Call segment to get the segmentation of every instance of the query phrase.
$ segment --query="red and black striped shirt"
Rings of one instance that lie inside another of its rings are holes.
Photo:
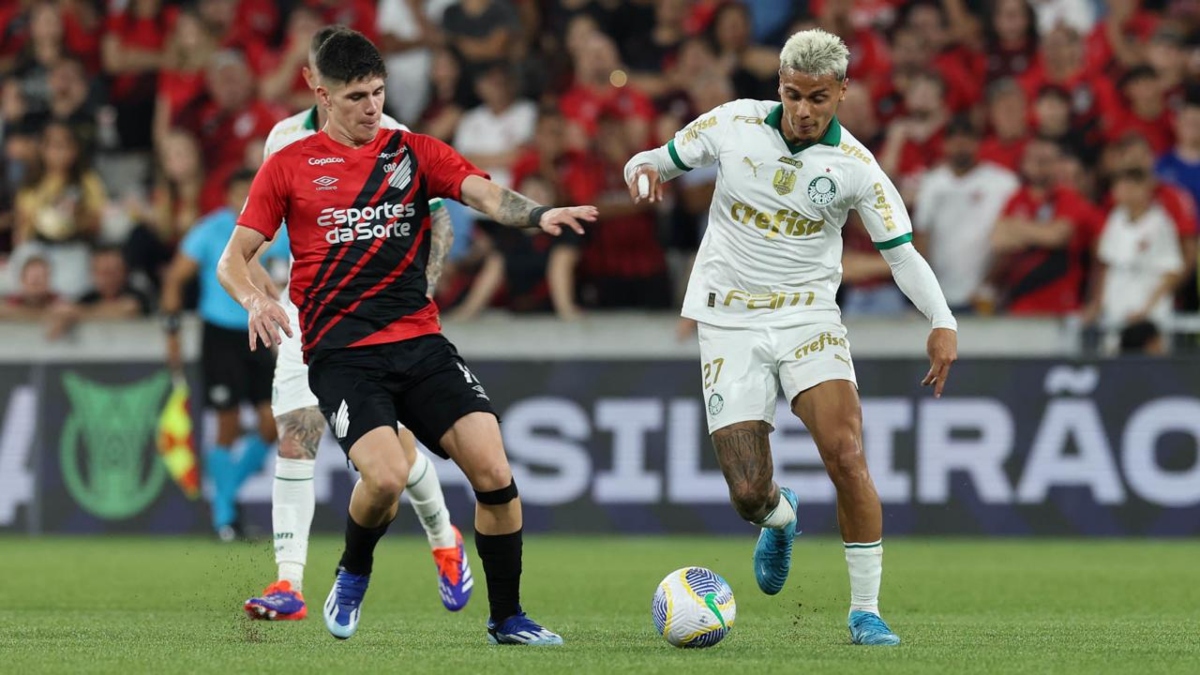
[[[429,200],[436,197],[461,200],[461,182],[470,175],[488,176],[440,140],[406,131],[381,129],[373,142],[357,149],[338,143],[322,132],[296,142],[269,157],[257,175],[238,223],[272,239],[283,221],[287,224],[293,261],[289,296],[299,309],[305,359],[320,350],[350,348],[400,341],[440,331],[437,306],[427,299],[425,271],[430,250]]]

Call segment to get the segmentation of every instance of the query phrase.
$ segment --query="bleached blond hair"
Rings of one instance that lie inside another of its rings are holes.
[[[796,32],[788,39],[780,53],[780,69],[791,68],[798,72],[815,76],[832,75],[839,81],[845,80],[849,61],[849,49],[840,37],[817,28]]]

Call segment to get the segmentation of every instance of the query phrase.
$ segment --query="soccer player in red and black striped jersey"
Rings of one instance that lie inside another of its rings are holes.
[[[591,206],[556,208],[542,206],[495,183],[445,144],[426,135],[380,128],[386,70],[377,48],[358,32],[344,31],[330,37],[315,56],[322,82],[315,92],[329,119],[322,132],[296,142],[270,157],[261,169],[221,262],[222,283],[248,309],[251,343],[279,344],[279,328],[291,334],[284,308],[253,284],[246,263],[285,220],[294,259],[289,293],[298,308],[310,383],[337,440],[362,475],[350,500],[345,547],[324,613],[327,627],[336,638],[347,639],[356,631],[376,546],[393,518],[410,469],[394,429],[399,420],[431,450],[458,463],[477,496],[475,542],[486,575],[490,608],[488,636],[491,643],[561,644],[562,638],[524,616],[519,603],[522,546],[520,505],[493,408],[484,390],[451,343],[440,332],[437,307],[426,295],[425,267],[430,251],[428,200],[438,197],[457,199],[509,227],[536,227],[556,236],[565,226],[582,233],[581,221],[595,221],[598,212]]]

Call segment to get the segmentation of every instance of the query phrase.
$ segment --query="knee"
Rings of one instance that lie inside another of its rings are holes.
[[[365,487],[377,501],[392,501],[398,498],[408,480],[408,465],[393,464],[377,467],[369,472],[364,472],[362,477]]]
[[[853,486],[865,481],[869,481],[869,473],[860,440],[851,434],[847,434],[837,438],[827,451],[826,467],[832,481],[838,486]]]
[[[486,493],[504,489],[514,482],[510,466],[505,462],[499,462],[478,468],[468,477],[475,493]]]
[[[762,486],[752,484],[748,481],[737,481],[729,485],[730,498],[736,512],[745,520],[752,522],[759,521],[767,515],[770,498],[770,485]]]

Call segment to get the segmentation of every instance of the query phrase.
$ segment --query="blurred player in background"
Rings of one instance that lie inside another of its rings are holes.
[[[349,639],[356,631],[373,564],[374,549],[391,522],[412,469],[394,430],[402,421],[428,448],[458,463],[476,493],[476,547],[486,575],[490,609],[487,636],[492,643],[559,645],[563,639],[525,616],[520,605],[522,522],[520,505],[491,401],[452,344],[441,335],[437,307],[428,296],[426,269],[431,253],[428,199],[438,197],[456,198],[505,226],[537,227],[556,235],[566,226],[582,232],[578,220],[595,220],[593,207],[548,208],[496,184],[445,144],[425,135],[380,128],[386,72],[379,50],[358,32],[342,31],[331,35],[317,52],[318,101],[329,117],[323,131],[284,148],[266,160],[222,261],[222,283],[249,310],[251,331],[266,345],[280,343],[279,327],[292,334],[286,310],[255,285],[247,262],[285,220],[293,246],[290,298],[298,305],[310,384],[337,440],[362,474],[350,501],[345,546],[333,587],[325,605],[325,625],[336,638]]]
[[[756,580],[766,594],[778,593],[787,581],[796,526],[796,494],[775,484],[769,440],[779,387],[812,436],[837,492],[837,509],[851,584],[850,633],[855,644],[894,645],[901,641],[879,616],[878,599],[882,568],[882,512],[862,450],[861,411],[846,333],[835,298],[841,277],[842,231],[849,210],[856,209],[901,290],[933,323],[927,346],[932,368],[922,382],[940,396],[951,363],[956,359],[956,323],[930,267],[911,244],[911,225],[899,194],[869,151],[837,122],[836,110],[845,93],[849,51],[840,38],[818,29],[795,33],[781,50],[780,102],[743,99],[722,105],[680,130],[665,146],[633,156],[624,171],[634,201],[661,199],[661,184],[697,167],[719,164],[717,184],[710,211],[710,223],[698,252],[684,301],[683,316],[697,321],[709,431],[736,510],[745,519],[763,528],[754,555]]]
[[[292,332],[279,347],[275,368],[272,408],[280,436],[272,499],[277,581],[268,586],[262,596],[248,599],[243,607],[250,618],[273,620],[300,620],[308,614],[302,590],[309,535],[315,507],[315,458],[326,422],[309,387],[308,368],[303,359],[298,310],[285,293],[280,300],[288,315]],[[410,468],[406,490],[427,536],[437,568],[440,598],[447,609],[457,612],[467,604],[473,589],[473,580],[459,529],[451,524],[438,475],[428,458],[417,450],[413,433],[401,427],[398,434]],[[263,154],[267,157],[298,140],[313,135],[327,123],[322,107],[316,105],[275,125],[267,139]],[[432,296],[453,237],[452,224],[440,199],[431,200],[431,251],[426,273],[428,295]],[[303,75],[314,92],[321,81],[315,65],[316,50],[341,26],[327,26],[314,33]],[[408,130],[389,116],[381,115],[380,128]],[[315,187],[327,193],[341,188],[336,181]],[[259,266],[256,258],[251,267]]]
[[[250,351],[246,311],[222,289],[217,276],[217,265],[226,243],[236,227],[236,217],[247,197],[255,173],[245,170],[233,174],[228,181],[226,206],[201,219],[185,236],[164,280],[161,302],[167,336],[169,367],[181,373],[183,365],[179,336],[183,289],[192,278],[199,277],[199,298],[198,313],[202,321],[201,366],[206,405],[217,412],[217,432],[215,442],[208,445],[204,453],[205,473],[213,488],[212,507],[213,527],[222,541],[232,541],[243,534],[236,506],[236,495],[247,478],[262,469],[272,443],[276,441],[276,428],[270,412],[271,383],[274,369],[274,358],[270,351]],[[251,403],[257,415],[257,431],[243,435],[240,420],[241,403]],[[286,238],[282,238],[265,251],[268,257],[287,256]],[[242,453],[235,459],[231,449],[242,436]],[[258,283],[267,288],[273,288],[268,278],[261,276]]]

